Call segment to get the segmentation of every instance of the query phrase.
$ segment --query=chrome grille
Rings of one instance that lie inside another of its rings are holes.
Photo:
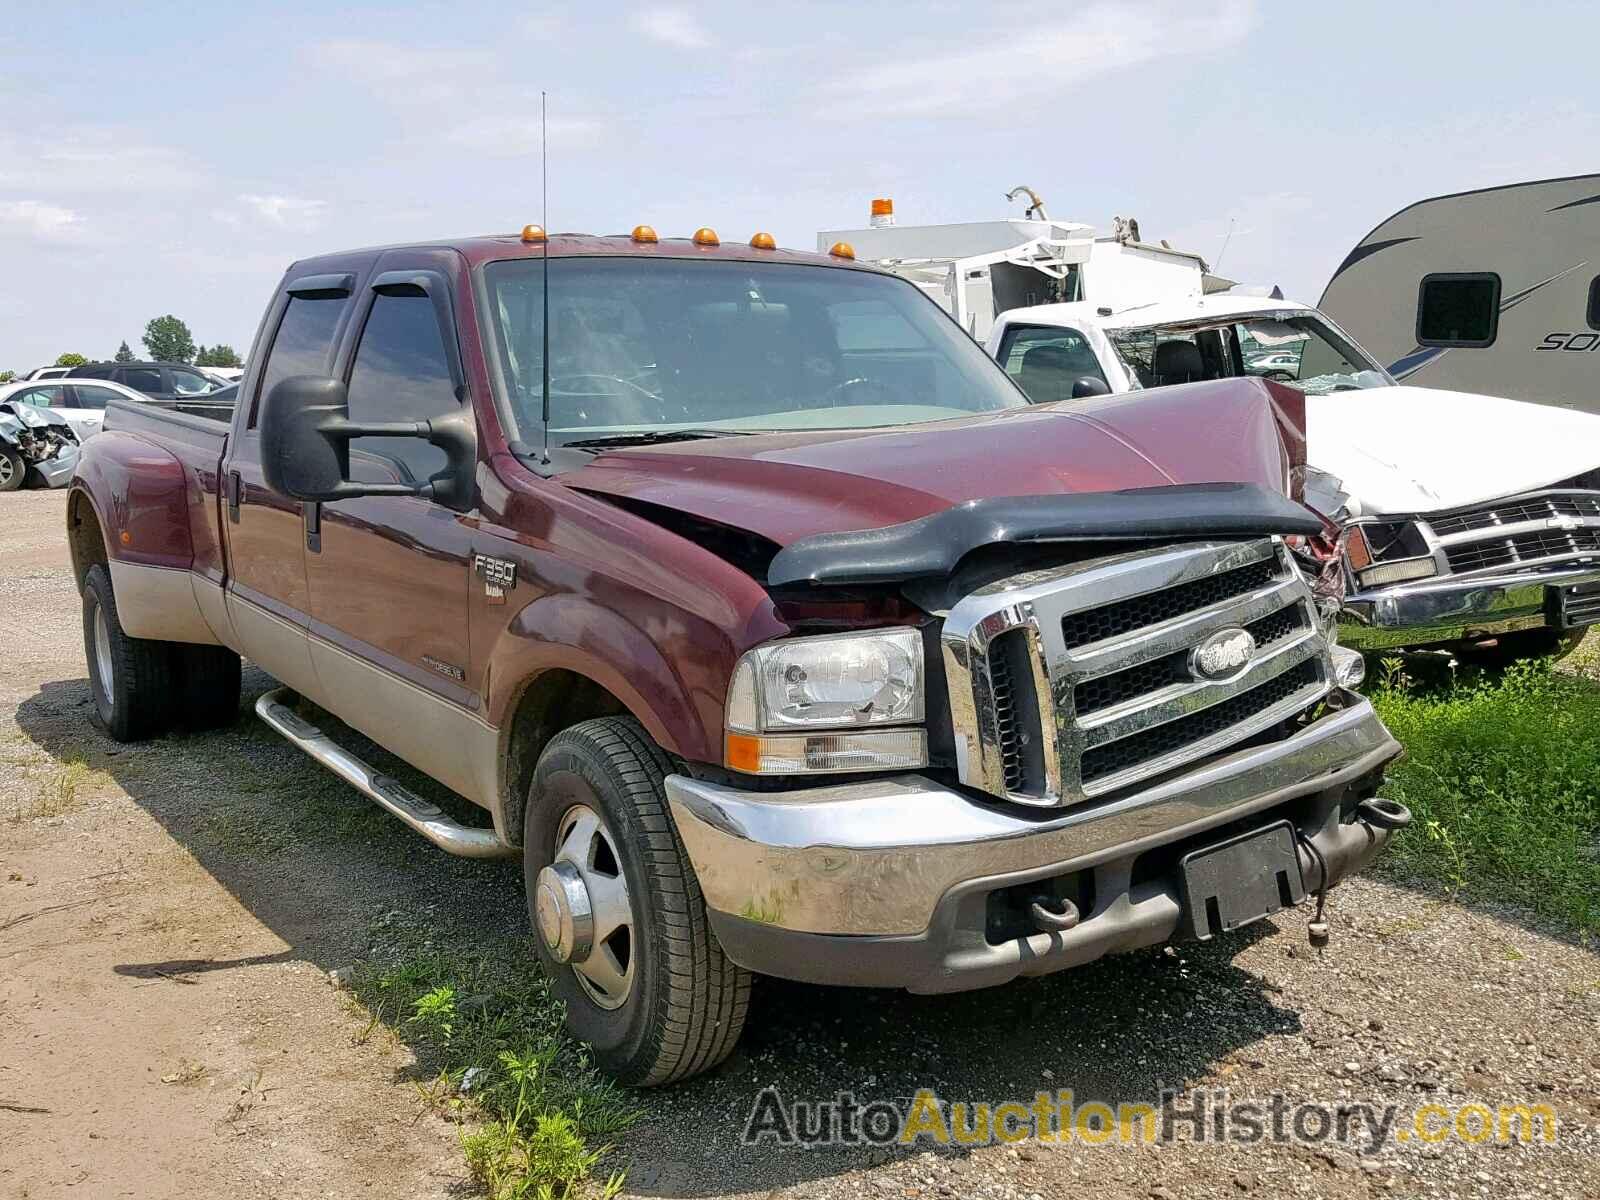
[[[1021,575],[984,588],[956,604],[946,619],[942,643],[955,723],[958,771],[964,783],[1025,804],[1076,804],[1176,769],[1261,734],[1321,698],[1329,689],[1328,649],[1314,619],[1309,591],[1279,542],[1265,539],[1246,543],[1209,543],[1126,555]],[[1229,678],[1205,679],[1189,668],[1191,652],[1213,634],[1244,628],[1256,639],[1256,654]]]
[[[1456,575],[1484,571],[1519,573],[1536,571],[1565,560],[1600,558],[1600,492],[1557,489],[1511,497],[1491,504],[1418,518],[1426,539],[1442,554],[1444,566]]]

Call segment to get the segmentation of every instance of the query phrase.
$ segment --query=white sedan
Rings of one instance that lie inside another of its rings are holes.
[[[0,401],[15,401],[52,409],[65,418],[81,442],[100,430],[108,401],[114,397],[141,403],[150,401],[148,396],[116,383],[102,380],[72,378],[24,381],[0,386]]]

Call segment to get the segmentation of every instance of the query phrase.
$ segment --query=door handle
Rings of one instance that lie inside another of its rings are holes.
[[[229,471],[227,481],[227,501],[229,518],[231,523],[238,523],[240,519],[240,510],[242,491],[242,478],[239,471]]]

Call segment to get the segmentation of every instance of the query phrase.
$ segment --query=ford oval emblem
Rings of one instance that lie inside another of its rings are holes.
[[[1198,680],[1212,682],[1228,679],[1241,673],[1254,659],[1257,646],[1253,635],[1243,628],[1229,628],[1217,632],[1209,636],[1191,651],[1189,662],[1191,673]]]

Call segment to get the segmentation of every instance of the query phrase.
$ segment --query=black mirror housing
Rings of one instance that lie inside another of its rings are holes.
[[[420,495],[462,511],[470,506],[476,451],[476,433],[470,409],[465,408],[428,422],[354,423],[349,417],[346,384],[331,377],[305,375],[283,379],[264,397],[258,423],[263,473],[267,487],[291,498],[309,502],[328,502],[374,495]],[[447,468],[424,484],[350,482],[349,442],[362,436],[421,437],[446,450]]]
[[[1081,399],[1110,394],[1111,389],[1104,380],[1096,377],[1083,376],[1076,380],[1072,385],[1071,394],[1071,399]]]
[[[309,501],[339,500],[343,490],[353,486],[349,483],[349,423],[347,391],[341,380],[320,376],[295,376],[279,381],[263,399],[259,423],[262,469],[267,486],[292,498]]]

